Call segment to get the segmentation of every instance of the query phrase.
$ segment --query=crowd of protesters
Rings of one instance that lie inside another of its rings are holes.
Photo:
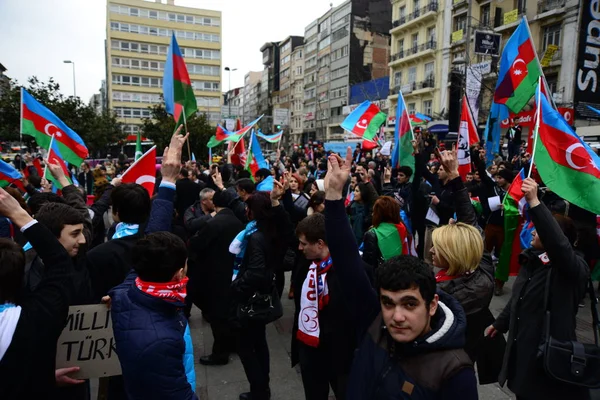
[[[493,295],[502,295],[508,274],[497,269],[505,235],[501,204],[518,170],[529,167],[530,157],[514,130],[509,139],[508,152],[489,160],[480,145],[471,147],[472,172],[464,180],[459,176],[457,153],[426,133],[413,141],[415,167],[392,168],[387,155],[350,149],[341,157],[321,149],[294,148],[289,156],[281,148],[268,167],[251,172],[226,160],[213,164],[180,161],[186,137],[175,133],[160,167],[153,197],[139,184],[122,184],[118,176],[128,165],[109,161],[92,169],[84,162],[76,175],[80,187],[70,184],[59,165],[48,164],[51,174],[63,185],[62,194],[53,193],[45,180],[31,171],[24,180],[26,194],[12,188],[0,189],[0,234],[0,399],[48,398],[89,400],[90,383],[69,377],[77,368],[55,369],[56,342],[65,324],[69,305],[104,303],[111,308],[114,336],[123,375],[109,378],[107,399],[197,399],[193,346],[187,319],[197,306],[213,331],[213,348],[197,361],[208,366],[228,364],[231,354],[238,353],[250,387],[239,399],[271,399],[270,362],[266,326],[282,316],[281,297],[294,299],[291,367],[299,364],[306,400],[327,400],[332,389],[337,399],[478,399],[477,384],[506,383],[519,399],[587,399],[588,389],[556,380],[546,373],[538,351],[545,321],[544,290],[549,270],[552,298],[552,337],[561,340],[575,340],[576,316],[598,257],[597,217],[558,197],[530,177],[521,185],[535,231],[520,257],[520,268],[507,306],[496,318],[489,309]],[[14,158],[18,170],[30,169],[33,160]],[[284,294],[285,272],[291,272],[289,290]],[[85,195],[95,195],[93,205],[87,205]]]

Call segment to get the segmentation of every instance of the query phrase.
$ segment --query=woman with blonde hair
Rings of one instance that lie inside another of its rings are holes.
[[[438,288],[451,295],[461,304],[465,312],[467,321],[466,338],[464,349],[474,362],[478,363],[477,367],[480,384],[497,382],[502,363],[502,359],[506,342],[501,334],[495,340],[484,339],[484,330],[495,320],[489,308],[494,293],[494,270],[490,254],[484,252],[484,244],[481,231],[477,225],[477,217],[468,193],[458,173],[458,162],[455,150],[442,152],[439,157],[444,168],[449,174],[448,184],[454,195],[457,222],[437,228],[433,231],[431,252],[434,267],[440,269],[436,276]]]

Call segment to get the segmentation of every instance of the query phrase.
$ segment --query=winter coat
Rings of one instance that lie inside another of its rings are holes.
[[[199,228],[204,222],[212,217],[210,214],[205,214],[201,206],[201,201],[199,200],[192,205],[186,209],[183,219],[185,229],[190,235],[194,235],[198,230]]]
[[[200,185],[200,184],[195,183],[188,178],[184,178],[176,181],[176,189],[175,208],[178,214],[180,220],[183,220],[184,212],[193,204],[198,200],[200,191],[204,188],[204,184]]]
[[[578,305],[584,296],[589,272],[589,268],[581,256],[576,253],[550,212],[544,204],[528,209],[530,216],[545,250],[526,249],[520,256],[522,266],[513,287],[511,298],[493,325],[501,333],[508,333],[507,346],[499,381],[501,385],[508,380],[508,387],[517,395],[525,398],[556,399],[585,399],[589,397],[588,391],[574,386],[558,382],[546,374],[538,351],[543,339],[544,309],[544,295],[547,273],[551,268],[550,297],[549,307],[551,314],[550,334],[554,339],[567,341],[576,340],[576,315],[578,311]]]
[[[392,340],[381,321],[381,306],[377,295],[363,270],[357,244],[344,212],[343,200],[327,201],[325,209],[327,240],[333,264],[337,266],[338,278],[353,319],[352,328],[357,331],[360,344],[355,354],[349,379],[347,400],[378,400],[403,398],[434,399],[477,399],[477,385],[471,361],[462,349],[466,322],[464,312],[456,300],[439,290],[440,301],[437,311],[431,322],[432,331],[410,344],[403,345]]]
[[[36,223],[24,230],[24,235],[46,262],[46,271],[42,280],[35,291],[21,297],[18,305],[0,312],[0,328],[2,345],[7,344],[6,352],[0,355],[0,399],[46,399],[55,389],[55,364],[58,339],[66,323],[71,292],[68,287],[71,281],[70,270],[72,261],[67,252],[50,231],[40,223]]]
[[[117,354],[121,365],[124,384],[128,398],[132,400],[140,399],[199,399],[195,394],[196,382],[194,368],[194,357],[189,325],[182,311],[184,303],[166,301],[143,292],[135,286],[136,273],[131,273],[124,282],[110,291],[111,303],[111,314]]]
[[[372,208],[357,202],[353,201],[347,209],[350,222],[356,240],[359,244],[363,242],[363,238],[366,231],[371,227],[372,221]]]
[[[197,227],[197,233],[189,241],[189,247],[193,261],[193,268],[188,269],[189,280],[188,291],[193,291],[195,300],[203,305],[203,312],[213,318],[227,319],[229,311],[229,289],[231,285],[235,256],[229,252],[229,246],[237,234],[243,230],[244,226],[234,214],[232,210],[226,208],[219,211],[213,218],[201,220]]]
[[[432,190],[439,199],[439,203],[431,206],[440,218],[439,226],[448,224],[450,218],[453,218],[455,211],[455,206],[451,188],[448,186],[448,182],[445,184],[440,181],[437,175],[432,174],[429,170],[425,168],[424,160],[421,154],[415,155],[415,167],[419,170],[417,176],[423,176],[427,182],[431,183]],[[433,223],[426,220],[426,224],[430,225]]]

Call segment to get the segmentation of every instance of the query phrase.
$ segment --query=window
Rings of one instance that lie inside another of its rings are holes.
[[[409,114],[414,114],[416,109],[416,104],[414,103],[411,103],[407,104],[407,109]]]
[[[418,45],[418,33],[414,33],[411,38],[412,48],[413,53],[417,51]]]
[[[435,42],[436,40],[436,31],[435,26],[434,26],[427,28],[427,33],[426,40],[430,41],[431,42]]]
[[[151,118],[151,113],[150,109],[146,108],[119,107],[115,107],[114,110],[117,116],[121,118]]]
[[[324,49],[330,45],[331,41],[331,36],[327,36],[324,40],[320,41],[318,45],[318,49],[319,51]]]
[[[480,11],[480,20],[482,25],[485,26],[491,26],[490,11],[490,4],[485,5],[481,6]]]
[[[402,84],[402,71],[398,71],[394,73],[394,87],[400,87]]]
[[[401,6],[399,9],[399,20],[404,20],[406,16],[406,8],[405,6]]]
[[[413,0],[413,13],[414,17],[418,17],[420,14],[420,0]]]
[[[331,92],[331,99],[333,99],[347,96],[347,87],[340,87],[342,88],[332,89]]]
[[[216,107],[220,106],[220,99],[216,97],[196,97],[196,101],[198,106],[200,109],[208,107]]]
[[[423,105],[422,109],[424,114],[428,116],[431,116],[433,112],[432,111],[432,101],[430,100],[425,100],[424,102],[423,100]]]
[[[547,49],[548,45],[552,44],[553,45],[560,46],[561,27],[560,23],[552,25],[543,28],[543,38],[542,49],[545,50]]]
[[[318,45],[316,41],[307,45],[306,50],[307,53],[310,53],[316,50]]]
[[[549,75],[551,76],[546,76],[546,79],[550,93],[552,94],[557,93],[558,83],[558,75]]]
[[[434,63],[432,62],[425,64],[424,69],[424,76],[426,80],[429,79],[433,78],[434,74]]]
[[[344,27],[336,31],[332,34],[332,38],[331,41],[334,42],[339,40],[345,37],[349,34],[347,27]]]
[[[333,80],[347,75],[347,69],[346,67],[342,67],[334,70],[331,73],[331,79]]]
[[[404,48],[404,39],[401,39],[397,41],[397,52],[399,53],[403,52]]]
[[[416,82],[416,67],[410,67],[408,71],[408,82],[411,83],[411,84]]]
[[[463,30],[463,32],[465,31],[466,27],[467,20],[466,15],[460,15],[455,18],[454,25],[454,31]]]
[[[342,58],[347,56],[348,54],[348,46],[345,46],[337,50],[335,50],[332,54],[332,61],[335,61]]]

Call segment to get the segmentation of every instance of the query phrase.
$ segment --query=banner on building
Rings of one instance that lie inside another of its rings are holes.
[[[599,80],[600,72],[600,64],[598,61],[598,54],[600,51],[600,43],[597,38],[598,34],[598,25],[600,25],[600,14],[597,10],[598,3],[594,2],[583,2],[584,5],[581,11],[581,22],[579,30],[579,43],[576,70],[574,96],[575,114],[577,118],[600,120],[600,115],[589,109],[588,105],[596,108],[600,108],[600,84]]]
[[[500,54],[500,49],[501,39],[502,35],[489,32],[475,31],[474,33],[475,39],[474,50],[475,54],[497,56]]]
[[[289,124],[289,109],[285,108],[279,108],[273,110],[273,124],[275,125],[279,125],[288,126]]]
[[[491,62],[484,62],[482,63],[472,65],[467,68],[465,93],[475,122],[477,125],[479,109],[479,103],[478,101],[481,90],[483,75],[491,71]]]
[[[549,45],[548,45],[540,62],[541,66],[544,67],[548,67],[558,49],[558,46],[551,44]]]
[[[57,344],[56,368],[79,367],[79,372],[68,375],[77,379],[86,379],[112,376],[121,374],[120,364],[116,353],[110,311],[105,304],[94,305],[70,306],[66,325]]]
[[[528,127],[532,129],[534,127],[534,123],[535,109],[527,111],[523,111],[517,114],[510,113],[509,119],[505,119],[501,121],[500,126],[502,129],[506,129],[510,127],[510,120],[514,118],[516,123],[523,127]],[[569,125],[573,125],[574,121],[574,108],[560,107],[558,109],[559,112],[567,122]]]

